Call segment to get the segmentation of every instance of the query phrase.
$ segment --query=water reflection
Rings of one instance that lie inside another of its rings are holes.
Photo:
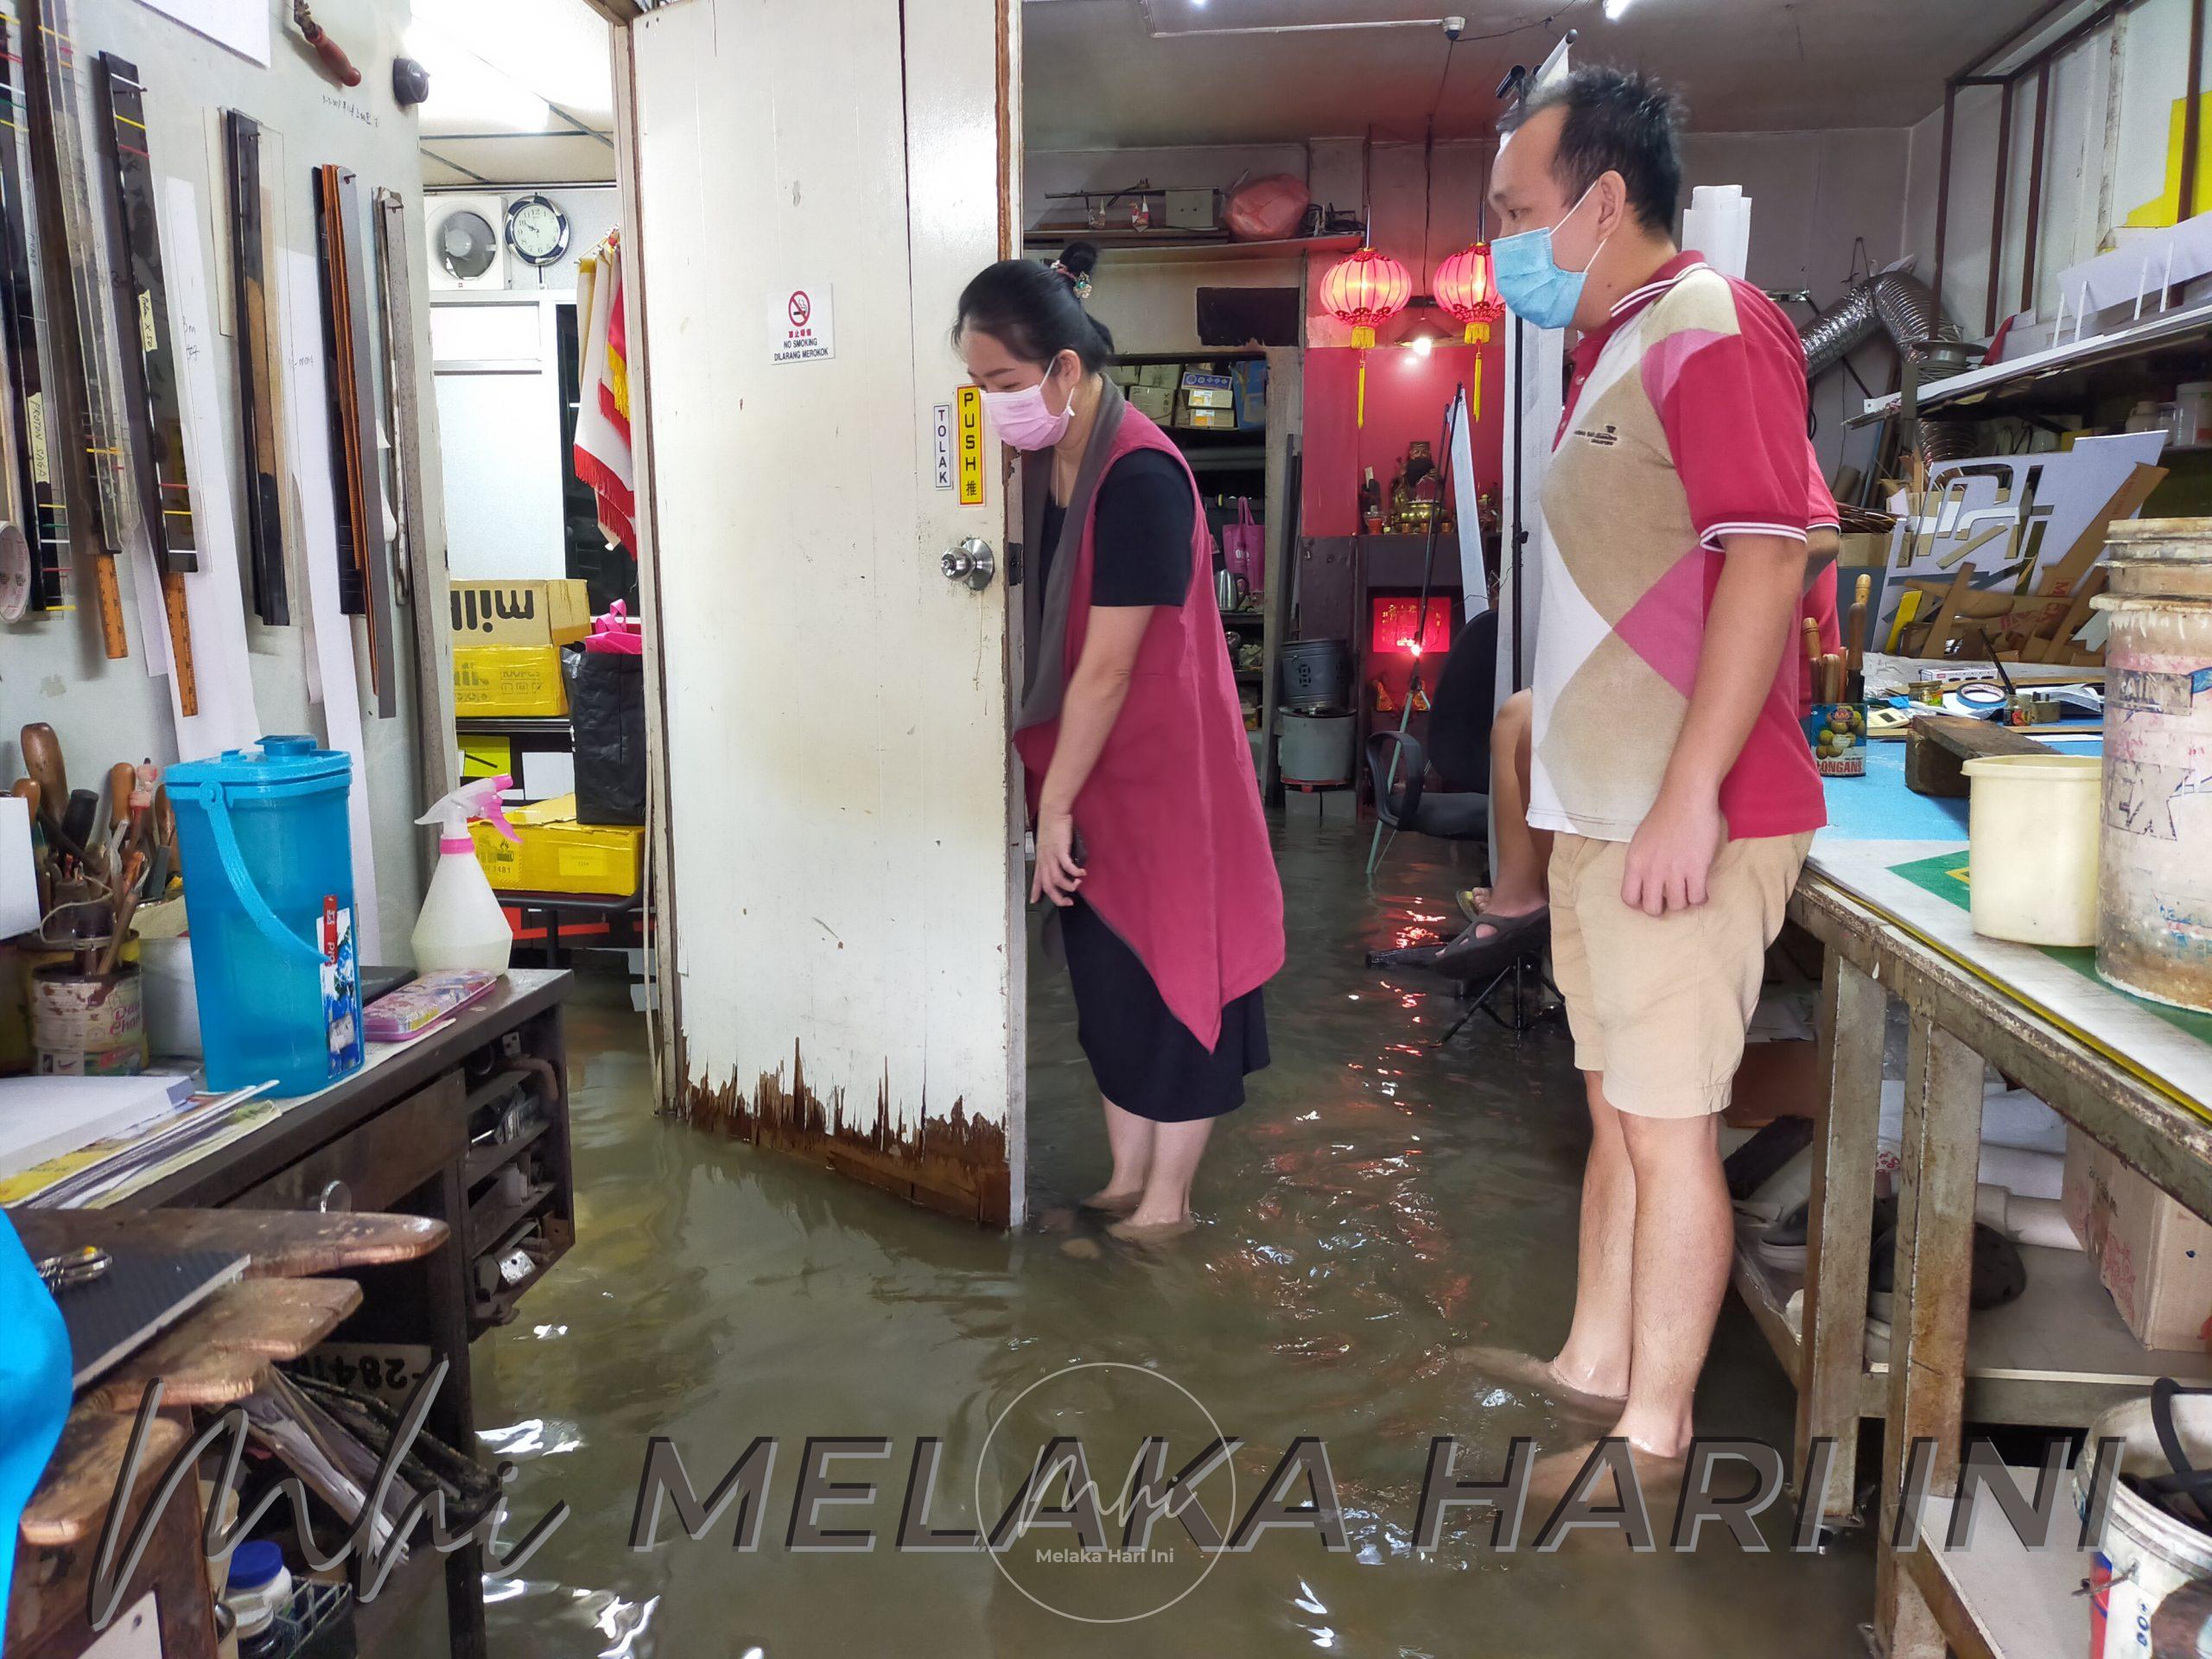
[[[1872,1594],[1864,1556],[1631,1558],[1618,1549],[1495,1555],[1464,1533],[1423,1556],[1410,1535],[1431,1434],[1459,1436],[1462,1466],[1499,1468],[1514,1434],[1566,1440],[1542,1402],[1466,1373],[1452,1357],[1465,1344],[1556,1342],[1570,1305],[1582,1117],[1565,1041],[1548,1033],[1514,1041],[1480,1020],[1440,1054],[1429,1039],[1458,1010],[1410,976],[1386,981],[1362,965],[1363,951],[1446,919],[1459,872],[1393,855],[1371,895],[1360,883],[1364,836],[1304,826],[1282,849],[1293,960],[1270,994],[1274,1065],[1220,1134],[1195,1198],[1204,1225],[1169,1251],[1132,1253],[1065,1208],[1103,1169],[1096,1116],[1059,970],[1039,963],[1032,1000],[1031,1230],[1007,1238],[970,1231],[810,1169],[653,1120],[640,1035],[624,1006],[577,1007],[570,1041],[589,1058],[575,1103],[580,1244],[524,1306],[531,1320],[477,1347],[477,1409],[493,1449],[518,1463],[513,1532],[563,1498],[575,1512],[521,1580],[493,1586],[490,1622],[500,1659],[836,1654],[1268,1654],[1307,1645],[1349,1654],[1726,1655],[1845,1651]],[[1205,1413],[1241,1441],[1205,1503],[1225,1531],[1300,1435],[1324,1438],[1350,1548],[1326,1553],[1309,1527],[1269,1532],[1248,1554],[1197,1557],[1177,1519],[1157,1523],[1179,1560],[1103,1566],[891,1551],[916,1440],[943,1440],[932,1525],[989,1527],[1053,1436],[1081,1436],[1097,1488],[1111,1501],[1147,1435],[1167,1435],[1172,1471],[1206,1441]],[[759,1434],[782,1443],[756,1554],[733,1551],[736,1516],[642,1554],[626,1546],[647,1436],[671,1436],[703,1494]],[[874,1525],[886,1536],[870,1554],[794,1554],[781,1548],[805,1438],[889,1435],[888,1457],[839,1465],[833,1478],[877,1484],[873,1504],[823,1512],[825,1526]],[[1789,1399],[1757,1334],[1732,1313],[1700,1409],[1713,1431],[1787,1440]],[[1188,1591],[1167,1612],[1134,1624],[1081,1624],[1039,1600],[1099,1619],[1141,1611],[1154,1586]],[[1179,1383],[1205,1410],[1174,1403],[1123,1365]]]

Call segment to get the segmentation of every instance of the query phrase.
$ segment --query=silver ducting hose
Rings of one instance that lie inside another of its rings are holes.
[[[1838,307],[1800,329],[1809,381],[1816,378],[1879,329],[1888,334],[1900,353],[1916,363],[1923,386],[1960,372],[1966,365],[1959,351],[1942,349],[1961,340],[1957,327],[1943,314],[1940,301],[1926,283],[1907,271],[1882,272],[1854,287]],[[1976,423],[1923,419],[1920,423],[1922,454],[1928,462],[1968,458],[1977,451],[1979,434]]]

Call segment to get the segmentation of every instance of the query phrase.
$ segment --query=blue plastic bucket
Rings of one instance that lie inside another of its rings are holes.
[[[279,1096],[310,1094],[359,1069],[364,1055],[347,802],[351,782],[351,758],[303,736],[270,736],[256,747],[171,767],[163,779],[176,814],[207,1085],[223,1090],[274,1080]]]

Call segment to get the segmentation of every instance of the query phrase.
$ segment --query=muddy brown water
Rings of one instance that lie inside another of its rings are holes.
[[[1694,1555],[1633,1555],[1611,1536],[1546,1554],[1489,1550],[1485,1531],[1453,1522],[1435,1553],[1416,1551],[1412,1533],[1431,1436],[1458,1436],[1463,1473],[1499,1474],[1516,1435],[1566,1448],[1590,1434],[1535,1395],[1495,1385],[1453,1358],[1465,1344],[1555,1344],[1569,1315],[1583,1116],[1565,1036],[1555,1026],[1516,1043],[1482,1019],[1441,1051],[1433,1040],[1458,1008],[1440,988],[1363,968],[1363,951],[1447,914],[1458,872],[1408,842],[1364,885],[1365,833],[1307,823],[1278,832],[1290,923],[1290,963],[1268,993],[1274,1065],[1217,1134],[1195,1198],[1202,1227],[1170,1248],[1135,1251],[1065,1211],[1105,1173],[1097,1111],[1060,969],[1035,965],[1030,1062],[1029,1227],[1007,1237],[975,1231],[785,1159],[654,1119],[641,1025],[603,986],[571,1007],[579,1243],[474,1358],[486,1449],[518,1465],[509,1538],[560,1500],[571,1516],[534,1560],[488,1583],[493,1652],[504,1659],[851,1655],[1283,1655],[1748,1656],[1853,1654],[1873,1593],[1867,1551],[1752,1554],[1713,1535]],[[1202,1553],[1177,1518],[1161,1519],[1143,1555],[1071,1560],[1076,1532],[1035,1529],[1005,1552],[894,1550],[918,1442],[939,1441],[931,1526],[991,1526],[1053,1437],[1078,1439],[1118,1540],[1115,1500],[1143,1439],[1164,1436],[1171,1472],[1219,1432],[1243,1444],[1198,1491],[1204,1512],[1226,1530],[1300,1436],[1325,1445],[1347,1548],[1326,1549],[1310,1519],[1259,1533],[1243,1553]],[[671,1438],[703,1496],[759,1436],[779,1441],[754,1550],[735,1550],[735,1506],[694,1542],[665,1510],[656,1548],[629,1548],[649,1436]],[[1792,1402],[1783,1376],[1745,1315],[1730,1305],[1699,1400],[1700,1431],[1788,1443]],[[822,1527],[875,1532],[868,1552],[800,1553],[786,1541],[808,1437],[888,1440],[886,1456],[832,1462],[831,1479],[877,1484],[874,1500],[823,1507]],[[1787,1538],[1786,1500],[1763,1523],[1777,1547]]]

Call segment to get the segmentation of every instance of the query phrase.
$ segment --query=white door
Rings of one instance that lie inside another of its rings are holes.
[[[1007,742],[1008,604],[1003,569],[981,588],[944,574],[944,556],[972,537],[1003,559],[1004,494],[995,446],[982,450],[982,500],[939,474],[938,412],[965,378],[948,340],[958,291],[1010,244],[1013,13],[1005,0],[677,0],[631,25],[638,254],[645,347],[671,878],[659,912],[674,931],[677,1074],[667,1084],[677,1111],[988,1225],[1018,1221],[1021,1198],[1021,855]]]

